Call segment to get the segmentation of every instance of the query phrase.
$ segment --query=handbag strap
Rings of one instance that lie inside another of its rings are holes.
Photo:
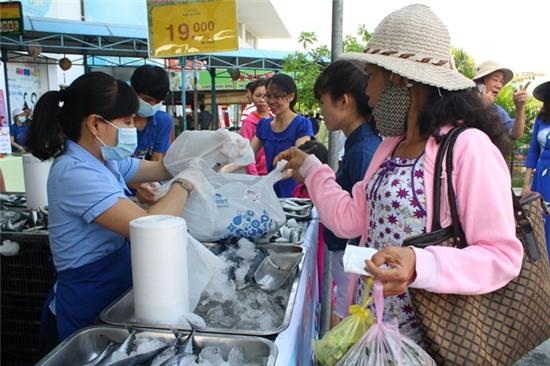
[[[434,231],[442,229],[440,218],[441,216],[441,180],[443,172],[443,163],[445,163],[446,171],[446,178],[448,199],[451,213],[452,227],[456,245],[459,249],[466,247],[465,236],[461,225],[456,202],[456,197],[452,181],[453,161],[453,149],[457,139],[458,135],[466,129],[465,127],[456,127],[447,133],[440,144],[435,163],[434,172],[434,184],[432,229]]]

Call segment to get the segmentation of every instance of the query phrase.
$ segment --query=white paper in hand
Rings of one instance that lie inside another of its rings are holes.
[[[371,259],[372,257],[377,251],[376,249],[365,247],[360,247],[352,245],[347,245],[344,254],[343,259],[343,263],[344,271],[349,273],[353,273],[361,275],[365,275],[370,276],[371,274],[364,269],[365,265],[365,261]]]

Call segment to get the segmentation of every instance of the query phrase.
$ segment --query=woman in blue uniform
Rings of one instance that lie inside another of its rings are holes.
[[[49,203],[49,232],[52,255],[57,274],[57,280],[44,307],[41,331],[41,344],[44,352],[74,332],[93,323],[104,308],[131,287],[131,269],[129,245],[129,222],[138,217],[155,214],[179,215],[194,186],[179,175],[166,196],[148,210],[144,210],[126,197],[128,183],[164,180],[171,178],[162,163],[131,158],[137,143],[137,136],[132,117],[138,108],[138,98],[130,86],[103,73],[91,72],[78,78],[64,91],[49,91],[41,97],[36,106],[33,123],[29,132],[28,147],[34,156],[41,159],[56,157],[49,174],[47,187]]]
[[[528,153],[525,163],[526,171],[524,178],[524,182],[522,195],[526,195],[532,191],[540,192],[547,204],[550,204],[550,81],[538,85],[533,92],[533,96],[544,103],[534,123],[530,147]],[[548,250],[550,254],[550,218],[546,217],[546,232]]]

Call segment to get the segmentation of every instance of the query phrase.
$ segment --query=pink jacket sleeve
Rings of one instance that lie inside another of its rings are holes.
[[[328,228],[339,237],[350,238],[361,236],[365,228],[367,215],[366,211],[365,182],[361,181],[355,184],[352,191],[352,196],[338,185],[335,180],[335,172],[327,165],[323,165],[314,155],[310,155],[305,161],[298,173],[305,177],[305,182],[310,196],[319,213],[320,219],[324,226]]]
[[[508,168],[501,154],[484,133],[478,130],[471,129],[464,132],[459,136],[454,149],[454,165],[453,178],[459,214],[468,245],[465,249],[431,246],[424,249],[413,248],[416,254],[416,269],[417,277],[410,287],[421,288],[436,293],[466,294],[471,295],[488,293],[501,288],[518,275],[522,266],[523,246],[516,236],[511,191],[511,180]]]
[[[241,130],[241,135],[250,141],[254,138],[256,129],[256,126],[250,122],[246,120],[242,123]],[[247,174],[250,175],[259,175],[256,165],[256,163],[252,163],[252,164],[247,165],[245,169]]]

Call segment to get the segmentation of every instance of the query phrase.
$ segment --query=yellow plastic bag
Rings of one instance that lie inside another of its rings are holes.
[[[313,343],[313,347],[315,355],[320,364],[324,366],[334,366],[346,353],[366,332],[374,322],[372,314],[367,307],[372,300],[372,297],[366,297],[372,287],[372,278],[369,279],[365,288],[361,305],[354,304],[350,306],[349,311],[350,315],[342,320],[338,325],[325,334],[323,338]]]

